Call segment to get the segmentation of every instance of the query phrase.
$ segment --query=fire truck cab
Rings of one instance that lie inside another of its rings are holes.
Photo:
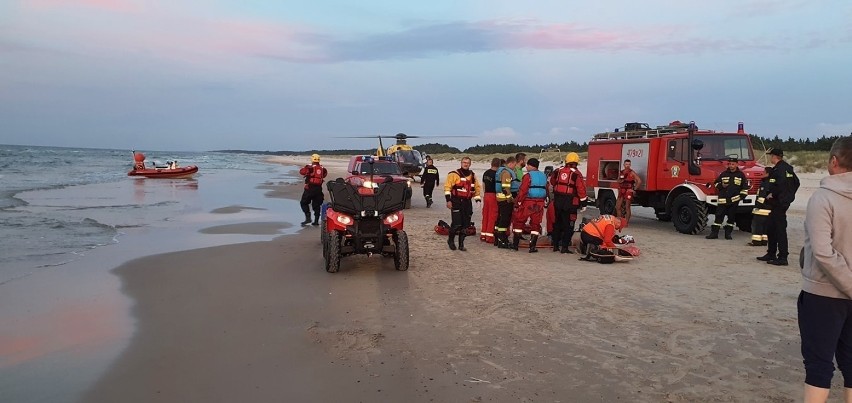
[[[654,209],[656,217],[663,221],[672,221],[677,231],[686,234],[698,234],[707,226],[707,215],[715,212],[718,196],[713,184],[720,173],[726,169],[726,160],[731,157],[738,157],[740,168],[750,182],[749,195],[740,202],[736,217],[736,226],[743,231],[750,231],[753,206],[764,170],[756,161],[749,137],[744,131],[742,121],[736,132],[720,132],[708,130],[699,130],[693,122],[685,123],[674,121],[667,125],[650,128],[646,123],[627,123],[623,131],[619,130],[596,134],[589,143],[587,170],[587,186],[602,214],[614,214],[619,184],[618,179],[625,160],[631,160],[632,169],[640,176],[641,184],[635,191],[632,206],[650,207]]]

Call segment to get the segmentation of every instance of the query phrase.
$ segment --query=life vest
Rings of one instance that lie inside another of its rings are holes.
[[[502,177],[502,172],[507,171],[511,174],[512,178],[510,190],[511,193],[515,193],[519,190],[520,186],[520,182],[517,178],[515,171],[503,166],[504,167],[499,167],[495,175],[495,190],[498,194],[503,192],[501,177]]]
[[[582,227],[582,231],[583,231],[592,236],[598,238],[603,239],[606,226],[611,225],[615,227],[614,221],[614,217],[610,215],[603,215],[592,220]]]
[[[622,189],[630,189],[632,190],[635,184],[634,176],[630,174],[634,172],[632,169],[625,169],[620,172],[619,177],[623,179],[619,186]]]
[[[314,165],[304,167],[300,170],[300,174],[306,177],[306,185],[315,185],[319,186],[322,185],[325,174],[326,176],[325,169],[319,164],[312,164]]]
[[[530,186],[528,190],[527,197],[533,199],[543,199],[547,196],[546,185],[547,179],[543,172],[536,170],[527,172],[530,178]]]
[[[464,199],[469,199],[474,197],[475,178],[471,172],[469,176],[462,176],[460,172],[454,171],[459,177],[459,181],[452,185],[451,192],[451,196]]]
[[[576,168],[562,167],[556,173],[556,183],[554,186],[554,193],[566,195],[574,195],[577,193],[576,188],[576,181],[577,175],[574,175]]]

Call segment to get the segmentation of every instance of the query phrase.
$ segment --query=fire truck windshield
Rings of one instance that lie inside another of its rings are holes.
[[[747,137],[736,135],[696,135],[695,138],[701,140],[704,144],[703,148],[699,150],[702,159],[709,160],[724,160],[730,157],[737,157],[740,161],[747,160],[747,161],[754,160],[753,153]]]

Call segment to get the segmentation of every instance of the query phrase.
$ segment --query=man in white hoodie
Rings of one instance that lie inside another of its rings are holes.
[[[834,370],[833,362],[835,358],[844,379],[844,400],[852,403],[852,213],[852,155],[852,136],[838,138],[831,148],[828,166],[829,176],[822,179],[819,187],[811,197],[807,205],[802,266],[802,289],[797,303],[802,355],[806,372],[804,395],[804,402],[823,402],[827,400]]]

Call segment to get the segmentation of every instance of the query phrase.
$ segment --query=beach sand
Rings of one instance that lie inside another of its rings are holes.
[[[133,304],[136,331],[126,348],[81,400],[89,402],[269,401],[552,401],[794,401],[800,399],[803,377],[795,308],[801,280],[797,266],[775,267],[756,260],[766,249],[746,246],[750,234],[735,231],[733,241],[678,234],[670,223],[657,221],[650,209],[635,208],[631,226],[623,232],[634,236],[643,256],[631,262],[608,265],[578,261],[575,254],[499,250],[470,236],[467,252],[448,250],[445,238],[432,231],[439,218],[450,222],[440,186],[435,192],[438,203],[427,210],[419,184],[415,184],[413,208],[404,212],[411,246],[410,271],[397,273],[390,258],[357,256],[343,258],[339,274],[324,273],[318,228],[310,226],[267,242],[251,242],[155,255],[130,261],[113,270]],[[807,199],[824,174],[802,174],[803,183],[789,217],[790,263],[796,262],[803,238],[802,218]],[[278,225],[247,220],[245,224],[214,228],[207,231],[266,233]],[[268,197],[299,198],[301,185],[264,184]],[[346,160],[323,159],[333,178],[344,175]],[[243,205],[220,206],[222,214],[245,214]],[[455,160],[437,163],[442,176],[459,165]],[[479,227],[482,211],[476,208],[473,220]],[[480,175],[488,166],[476,164],[473,169]],[[595,216],[598,210],[590,208],[583,215]],[[281,163],[300,160],[280,158]]]

